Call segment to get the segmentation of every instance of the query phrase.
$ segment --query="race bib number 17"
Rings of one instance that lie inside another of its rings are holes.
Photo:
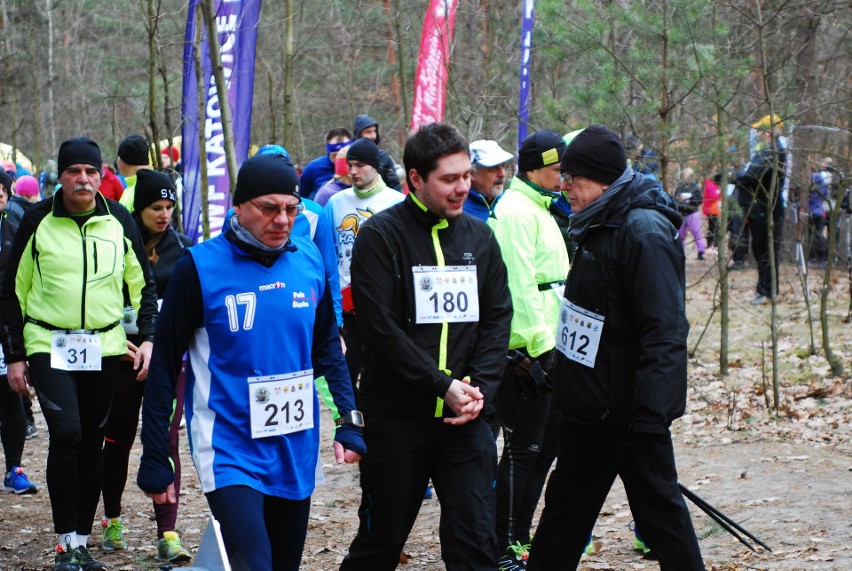
[[[604,323],[604,317],[573,304],[564,298],[560,310],[556,344],[556,348],[569,359],[590,368],[594,368]]]

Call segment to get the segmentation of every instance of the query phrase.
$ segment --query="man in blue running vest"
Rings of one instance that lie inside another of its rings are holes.
[[[335,435],[335,453],[338,463],[357,461],[367,452],[361,434],[362,418],[354,406],[351,383],[342,352],[332,300],[321,255],[309,237],[291,236],[291,228],[303,209],[296,171],[283,155],[256,155],[241,166],[233,199],[235,212],[222,234],[187,251],[177,265],[164,301],[155,337],[161,345],[154,353],[143,405],[142,454],[138,485],[157,502],[174,501],[173,472],[168,457],[167,432],[182,355],[189,349],[185,404],[193,460],[212,513],[219,522],[231,564],[243,562],[251,569],[298,571],[306,534],[319,447],[319,411],[314,379],[324,374],[340,416]]]

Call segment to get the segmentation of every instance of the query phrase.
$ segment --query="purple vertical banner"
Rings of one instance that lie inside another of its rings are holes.
[[[206,117],[204,126],[205,146],[202,152],[199,148],[198,88],[193,54],[196,28],[196,10],[199,0],[190,0],[185,39],[182,113],[183,203],[183,217],[185,232],[196,243],[203,239],[201,220],[201,193],[207,191],[211,238],[221,233],[226,213],[231,206],[230,181],[226,158],[221,116],[221,108],[209,54],[207,33],[202,25],[200,52],[203,77]],[[258,21],[260,16],[261,0],[215,0],[215,21],[228,97],[232,112],[233,132],[237,163],[241,164],[248,156],[250,141],[255,54]],[[201,160],[206,160],[208,176],[208,189],[201,189]]]
[[[520,69],[519,107],[518,114],[518,148],[527,135],[530,105],[530,86],[531,82],[530,71],[531,48],[534,19],[534,0],[524,0],[520,50],[521,54]]]

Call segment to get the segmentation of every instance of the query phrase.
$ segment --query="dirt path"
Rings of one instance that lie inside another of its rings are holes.
[[[689,413],[673,426],[682,483],[737,521],[771,547],[773,552],[751,553],[694,507],[692,511],[708,570],[852,570],[852,389],[848,380],[830,378],[824,358],[806,355],[807,328],[792,268],[785,268],[782,279],[780,360],[782,368],[781,414],[775,418],[767,413],[764,393],[762,348],[768,336],[766,324],[769,309],[748,306],[755,280],[754,271],[739,272],[732,277],[731,375],[723,379],[718,376],[718,326],[712,325],[690,365]],[[52,567],[54,538],[44,472],[48,431],[38,413],[40,435],[26,444],[25,463],[32,480],[42,485],[36,496],[0,495],[0,510],[3,520],[0,538],[0,570],[40,570]],[[323,454],[327,483],[316,490],[302,569],[309,571],[336,571],[356,530],[359,493],[356,467],[333,465],[328,431],[330,425],[326,412]],[[658,569],[657,565],[632,551],[631,518],[623,490],[617,481],[594,532],[598,554],[584,558],[581,569],[632,570]],[[107,554],[94,547],[93,552],[113,570],[155,569],[155,527],[149,502],[134,484],[140,451],[138,445],[132,456],[131,477],[125,496],[125,520],[130,531],[128,552]],[[426,501],[405,550],[410,561],[399,569],[411,571],[442,570],[437,534],[439,501]],[[178,524],[188,548],[196,550],[207,520],[207,506],[199,488],[184,439],[184,480]],[[709,266],[690,261],[688,303],[693,328],[689,342],[692,347],[710,311],[714,281],[711,276],[702,278]],[[839,323],[848,302],[848,279],[838,271],[832,294],[836,298],[831,313],[834,349],[849,367],[852,362],[852,327]]]

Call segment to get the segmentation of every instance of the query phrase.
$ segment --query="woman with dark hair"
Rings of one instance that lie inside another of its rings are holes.
[[[122,362],[116,383],[105,437],[103,498],[104,508],[102,547],[107,551],[126,549],[125,526],[121,518],[122,510],[121,501],[127,478],[130,451],[135,441],[145,383],[137,380],[131,360]],[[162,299],[173,270],[184,250],[191,245],[190,239],[174,230],[169,223],[175,205],[176,193],[172,179],[166,174],[147,169],[138,171],[133,207],[133,217],[141,233],[151,267],[151,273],[156,283],[158,298]],[[179,536],[175,531],[178,503],[170,504],[154,504],[158,538],[158,558],[163,561],[176,562],[190,561],[192,555],[182,546]],[[178,451],[179,427],[183,411],[183,372],[180,377],[170,432],[170,455],[175,471],[175,490],[179,493],[180,473],[180,461]],[[127,333],[129,355],[135,351],[136,338],[135,319],[130,302],[126,299],[125,328]]]
[[[37,487],[27,477],[21,465],[27,429],[27,421],[21,395],[11,389],[7,377],[7,366],[0,347],[0,436],[5,456],[4,487],[5,491],[19,495],[37,493]],[[5,172],[0,171],[0,284],[12,250],[12,244],[20,223],[20,219],[6,212],[5,207],[10,197],[12,180]]]

